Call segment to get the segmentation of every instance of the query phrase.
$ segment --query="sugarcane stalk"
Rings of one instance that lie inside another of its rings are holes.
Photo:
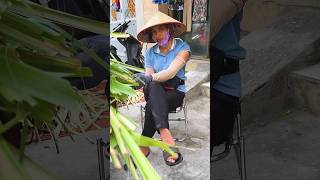
[[[121,125],[119,121],[117,120],[115,115],[114,112],[113,108],[110,108],[110,122],[112,123],[110,123],[113,130],[113,132],[117,141],[119,147],[122,154],[126,156],[129,154],[125,146],[125,144],[122,137],[120,133],[120,125]]]
[[[119,121],[129,129],[134,131],[135,130],[137,126],[127,118],[122,115],[123,114],[118,113],[116,114]]]
[[[115,149],[111,147],[110,148],[110,155],[112,160],[112,164],[113,163],[115,168],[119,169],[123,168],[121,166],[121,164],[117,156],[117,153]]]
[[[155,179],[160,179],[159,175],[156,172],[152,167],[150,163],[141,151],[137,144],[135,142],[126,128],[122,125],[119,126],[123,126],[120,129],[123,136],[123,138],[127,145],[130,151],[131,152],[136,164],[140,171],[146,175],[146,179],[152,179],[157,180]]]

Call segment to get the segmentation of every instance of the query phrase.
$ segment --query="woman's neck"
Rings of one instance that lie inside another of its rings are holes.
[[[173,40],[171,37],[170,39],[165,47],[163,47],[159,46],[160,51],[161,53],[165,53],[169,52],[169,51],[171,48],[173,41]]]

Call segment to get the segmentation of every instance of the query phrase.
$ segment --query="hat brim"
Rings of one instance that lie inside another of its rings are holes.
[[[170,29],[170,33],[171,37],[178,37],[182,35],[186,30],[186,26],[182,23],[163,13],[159,12],[157,12],[145,25],[138,33],[137,38],[140,41],[150,43],[154,43],[151,32],[152,28],[159,25],[170,25],[173,27]]]

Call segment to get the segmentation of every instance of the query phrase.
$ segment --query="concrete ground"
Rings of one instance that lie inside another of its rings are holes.
[[[59,139],[59,147],[61,153],[57,154],[54,143],[51,141],[45,141],[37,143],[33,143],[27,146],[25,152],[27,156],[40,165],[49,171],[53,173],[59,177],[64,180],[99,180],[98,160],[97,153],[97,149],[96,145],[89,142],[86,138],[86,136],[93,140],[95,144],[96,138],[102,137],[105,141],[106,137],[106,129],[102,129],[98,130],[87,132],[85,134],[73,136],[76,142],[71,141],[70,137],[64,137]],[[106,163],[106,167],[110,164]]]
[[[210,124],[209,120],[210,114],[210,101],[208,97],[201,96],[195,97],[188,102],[189,138],[182,142],[175,142],[179,147],[184,159],[181,164],[173,167],[170,167],[166,165],[163,159],[161,149],[156,147],[152,147],[150,156],[148,158],[162,179],[167,180],[173,180],[177,179],[192,180],[196,179],[203,180],[210,179],[209,145],[210,132],[209,129]],[[133,179],[128,172],[121,170],[115,170],[111,164],[110,170],[111,180],[117,180],[128,179]],[[139,105],[132,105],[127,109],[125,108],[121,109],[122,112],[136,120],[140,124],[140,114]],[[174,136],[178,138],[183,136],[184,130],[183,122],[170,122],[170,127]],[[155,138],[159,138],[159,136],[155,134]],[[141,132],[141,129],[137,131]]]
[[[246,127],[245,128],[247,167],[247,180],[316,180],[320,179],[320,140],[320,135],[319,131],[320,127],[320,117],[306,111],[300,110],[293,109],[285,111],[279,118],[269,120],[259,120],[260,123],[254,123]],[[215,180],[236,180],[240,179],[238,174],[235,156],[233,152],[226,158],[211,165],[211,172]]]

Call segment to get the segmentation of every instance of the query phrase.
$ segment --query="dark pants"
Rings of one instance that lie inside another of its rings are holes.
[[[177,90],[165,90],[163,86],[158,82],[151,82],[145,87],[144,91],[144,95],[146,100],[145,113],[145,121],[143,130],[142,135],[149,137],[153,137],[156,131],[162,128],[169,128],[168,117],[169,111],[174,110],[178,107],[182,105],[184,96],[184,93]]]
[[[212,152],[213,147],[221,144],[228,141],[231,138],[233,130],[235,120],[237,115],[240,110],[240,105],[239,98],[237,97],[228,95],[214,89],[212,94],[213,96],[212,101],[213,99],[212,108],[212,120],[210,124],[210,135],[211,137],[210,148]]]

